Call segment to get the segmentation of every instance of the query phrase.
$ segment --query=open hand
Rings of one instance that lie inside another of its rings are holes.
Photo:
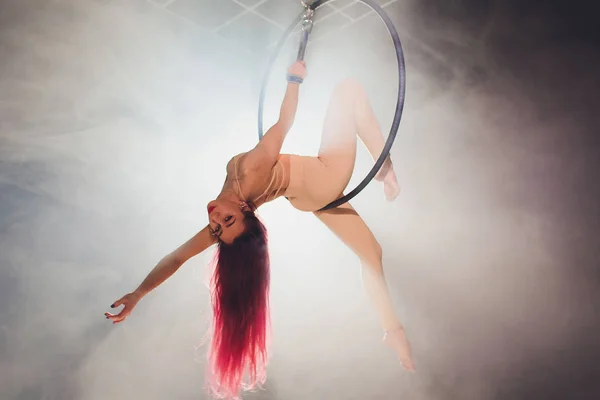
[[[141,296],[134,292],[127,294],[120,299],[114,302],[111,306],[111,308],[115,308],[124,305],[123,309],[117,314],[111,314],[107,312],[104,314],[108,320],[112,320],[113,324],[115,324],[124,321],[131,313],[133,309],[137,304],[141,298]]]
[[[288,72],[290,75],[299,77],[303,79],[307,78],[306,77],[306,65],[304,61],[297,61],[289,67]]]

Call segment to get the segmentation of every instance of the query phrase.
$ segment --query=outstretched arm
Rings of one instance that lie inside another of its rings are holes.
[[[174,251],[163,258],[148,275],[135,291],[141,298],[160,285],[178,270],[186,261],[202,252],[216,242],[216,239],[211,235],[207,226],[196,234],[186,242],[180,246]]]
[[[130,314],[133,309],[142,298],[169,278],[188,260],[206,249],[216,243],[216,239],[211,235],[207,226],[196,234],[190,239],[175,250],[161,259],[158,263],[138,287],[132,292],[124,296],[112,304],[111,308],[119,307],[124,304],[124,308],[117,314],[105,313],[106,318],[111,320],[115,323],[121,322]]]
[[[275,163],[279,155],[286,136],[293,124],[298,106],[299,84],[289,81],[281,106],[278,120],[266,133],[254,149],[247,154],[247,162],[253,160],[261,164],[268,163],[271,165]],[[296,62],[289,70],[290,74],[304,78],[305,74],[305,66],[303,62]]]

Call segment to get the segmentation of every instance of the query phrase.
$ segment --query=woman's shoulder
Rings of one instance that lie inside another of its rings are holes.
[[[279,161],[287,155],[280,154],[275,160],[260,147],[255,147],[255,148],[242,155],[239,161],[240,167],[243,163],[245,169],[248,171],[252,171],[256,172],[263,171],[269,171],[273,169]]]
[[[248,174],[259,173],[263,171],[271,170],[275,165],[268,162],[268,159],[259,153],[261,152],[254,149],[249,151],[237,154],[228,161],[227,166],[227,174],[235,174],[237,168],[237,173],[240,177]],[[280,155],[279,159],[284,157],[286,155]]]
[[[226,167],[227,171],[234,168],[237,163],[238,167],[240,166],[244,157],[247,153],[248,152],[244,152],[236,155],[231,158],[228,162]]]
[[[250,173],[256,172],[256,170],[261,166],[253,161],[253,157],[249,157],[250,152],[244,152],[236,155],[229,160],[227,164],[226,171],[229,176],[237,176],[238,180]]]

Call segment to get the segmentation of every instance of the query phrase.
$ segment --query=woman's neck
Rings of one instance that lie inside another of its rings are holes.
[[[224,187],[220,193],[217,197],[217,199],[222,200],[226,200],[234,202],[239,202],[237,203],[244,201],[241,197],[241,196],[236,193],[233,188],[229,187]]]

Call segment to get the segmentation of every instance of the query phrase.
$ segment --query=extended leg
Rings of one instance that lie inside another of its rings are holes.
[[[385,143],[379,124],[372,109],[365,90],[356,80],[346,79],[338,84],[335,88],[329,103],[324,123],[319,156],[326,157],[332,154],[336,154],[342,151],[347,152],[354,152],[356,148],[356,134],[361,139],[374,159],[380,155]]]
[[[401,324],[395,313],[384,275],[382,260],[382,251],[381,247],[367,225],[350,204],[346,203],[340,207],[322,212],[318,211],[313,213],[346,244],[361,260],[363,281],[365,289],[377,312],[382,328],[387,332],[386,343],[396,351],[405,369],[412,370],[413,366],[410,353],[410,347],[406,338]]]
[[[323,162],[328,163],[344,164],[342,169],[353,171],[356,151],[356,137],[358,136],[368,150],[374,160],[380,156],[385,143],[380,126],[370,104],[366,91],[356,80],[347,79],[338,84],[335,88],[328,107],[323,128],[319,157]],[[399,194],[399,187],[389,156],[376,177],[376,179],[384,182],[386,195],[388,200],[392,200]]]

